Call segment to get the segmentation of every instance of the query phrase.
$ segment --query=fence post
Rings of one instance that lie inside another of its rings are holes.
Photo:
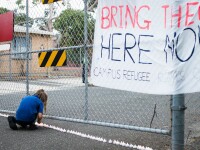
[[[172,112],[172,150],[184,150],[184,115],[186,107],[185,106],[184,98],[184,94],[179,94],[177,95],[173,95],[172,98],[172,108],[171,106]]]
[[[26,0],[26,52],[27,56],[26,63],[26,94],[29,95],[29,48],[30,50],[29,45],[29,40],[30,42],[29,37],[29,9],[28,0]]]
[[[12,53],[11,49],[12,51],[11,44],[10,42],[10,47],[9,51],[10,49],[9,62],[9,79],[11,82],[12,78]]]
[[[85,110],[85,115],[84,120],[87,120],[88,118],[88,59],[87,44],[88,36],[87,31],[88,33],[87,25],[88,27],[87,20],[87,0],[84,0],[84,56],[85,64],[85,68],[84,72],[85,70],[84,76],[85,74],[85,107],[83,108],[85,108],[84,112]]]

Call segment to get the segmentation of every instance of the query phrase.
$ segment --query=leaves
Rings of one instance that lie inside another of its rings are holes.
[[[22,13],[17,14],[16,12],[14,15],[14,24],[17,25],[25,26],[26,24],[26,14]],[[5,12],[11,11],[5,8],[0,7],[0,14],[7,13]],[[29,17],[29,25],[31,26],[33,23],[33,19]]]
[[[76,10],[68,9],[64,11],[60,14],[60,16],[55,20],[54,24],[54,28],[60,32],[63,35],[61,41],[60,46],[67,46],[82,45],[84,42],[84,12],[80,10]],[[89,35],[93,35],[94,29],[94,18],[90,15],[88,15],[88,33]],[[91,43],[92,41],[90,40],[87,42]]]
[[[78,10],[67,9],[66,11],[65,9],[55,21],[53,25],[56,30],[59,31],[62,36],[59,44],[61,48],[62,47],[75,46],[84,45],[84,11]],[[69,62],[73,62],[75,64],[80,64],[80,62],[76,60],[80,60],[80,54],[82,59],[83,57],[83,49],[72,49],[67,51],[67,58]],[[94,25],[95,20],[94,19],[91,15],[88,14],[87,22],[88,32],[87,30],[88,35],[88,39],[87,44],[92,44],[93,41]]]
[[[9,10],[5,8],[1,7],[0,8],[0,14],[2,14],[8,12]]]

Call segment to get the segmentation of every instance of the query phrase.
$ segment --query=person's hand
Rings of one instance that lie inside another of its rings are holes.
[[[38,123],[40,124],[43,117],[43,114],[42,113],[38,113],[37,120]]]

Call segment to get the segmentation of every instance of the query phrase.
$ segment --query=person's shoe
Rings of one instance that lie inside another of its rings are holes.
[[[31,124],[28,129],[31,130],[35,130],[39,128],[35,125],[35,124]]]
[[[8,116],[9,127],[14,130],[18,130],[16,123],[16,121],[14,116]]]

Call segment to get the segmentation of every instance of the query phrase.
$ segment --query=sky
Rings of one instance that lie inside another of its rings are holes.
[[[28,0],[29,2],[29,16],[32,18],[38,17],[42,17],[44,14],[44,10],[48,8],[49,6],[50,5],[46,4],[45,5],[40,2],[38,2],[38,4],[34,6],[32,3],[32,0]],[[0,0],[0,7],[3,7],[8,9],[11,10],[17,9],[17,5],[15,4],[16,0]],[[70,5],[71,3],[71,8],[74,9],[82,9],[82,10],[84,9],[84,5],[83,0],[69,0],[65,0],[65,2],[69,1]],[[62,3],[62,1],[58,1],[60,2],[55,2],[54,5],[58,13],[58,14],[63,10],[67,8],[67,5],[63,6]],[[23,5],[26,5],[26,0],[23,0]],[[25,11],[27,9],[24,9],[24,13]]]

